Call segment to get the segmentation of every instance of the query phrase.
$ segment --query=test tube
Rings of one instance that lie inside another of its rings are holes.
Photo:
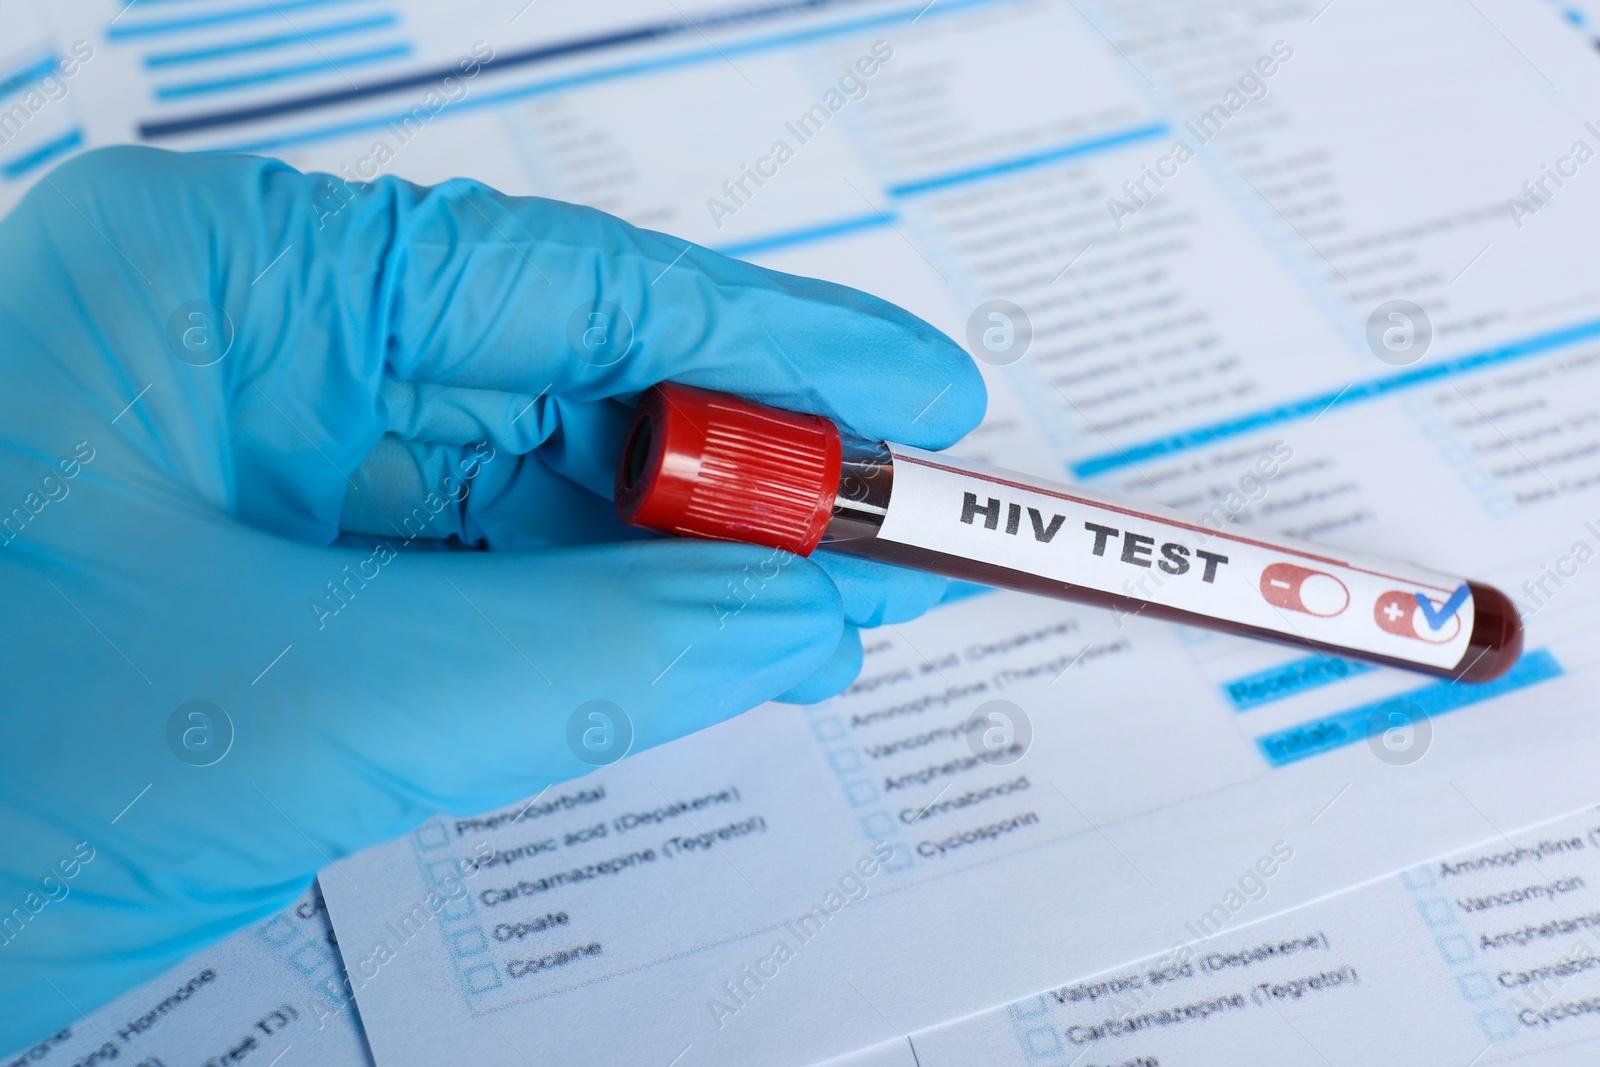
[[[664,533],[743,542],[808,555],[819,547],[970,581],[1405,668],[1464,682],[1487,682],[1508,672],[1521,652],[1524,632],[1510,599],[1492,587],[1405,564],[1226,527],[1215,528],[1171,510],[953,458],[940,453],[845,435],[826,417],[781,410],[708,390],[664,382],[643,394],[624,439],[615,484],[616,507],[622,521]]]

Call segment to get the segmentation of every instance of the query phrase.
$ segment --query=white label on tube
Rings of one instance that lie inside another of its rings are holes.
[[[894,459],[893,489],[879,538],[1286,635],[1449,670],[1462,662],[1474,626],[1474,601],[1463,580],[1417,568],[1268,537],[1212,528],[1163,508],[1118,501],[1076,487],[1026,482],[1011,472],[989,470],[919,449],[890,444]]]

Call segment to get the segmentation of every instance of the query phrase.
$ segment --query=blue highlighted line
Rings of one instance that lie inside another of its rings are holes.
[[[1222,684],[1221,689],[1236,711],[1242,712],[1313,689],[1375,670],[1374,666],[1356,661],[1324,655],[1313,655],[1286,663]]]
[[[1258,748],[1271,766],[1278,767],[1360,741],[1394,728],[1437,717],[1562,675],[1562,668],[1548,651],[1542,649],[1524,654],[1510,672],[1493,682],[1471,684],[1443,681],[1259,738]]]
[[[913,20],[925,12],[928,18],[943,17],[967,10],[1016,0],[945,0],[929,8],[925,3],[891,12],[806,30],[792,32],[650,60],[642,60],[471,97],[451,106],[454,114],[584,86],[705,63],[722,62],[733,56],[759,53]],[[260,152],[382,128],[411,114],[407,109],[395,113],[227,145],[213,150]],[[223,124],[205,115],[193,120],[175,120],[140,125],[140,136],[146,139],[156,139]],[[229,123],[259,120],[307,108],[297,101],[292,107],[257,109],[247,114],[226,117]],[[328,105],[346,102],[329,96]]]
[[[895,197],[905,197],[1044,165],[1054,164],[1072,158],[1160,136],[1171,131],[1168,123],[1155,123],[1149,125],[1081,141],[1019,158],[975,167],[950,174],[892,186],[888,191]]]
[[[309,28],[301,32],[293,32],[247,39],[225,44],[181,51],[149,54],[144,58],[146,68],[156,69],[299,45],[311,41],[395,26],[399,22],[395,15],[385,15]]]
[[[1164,122],[1071,143],[1013,159],[989,164],[938,177],[892,187],[888,191],[893,197],[904,197],[923,192],[993,177],[1021,170],[1050,164],[1161,135],[1171,128]],[[843,221],[815,226],[718,248],[724,255],[741,257],[778,248],[894,224],[899,215],[879,212]]]
[[[360,52],[343,54],[251,73],[164,86],[157,88],[154,94],[157,99],[173,99],[243,88],[305,76],[337,72],[343,69],[401,57],[410,54],[411,46],[402,44]]]
[[[660,23],[646,24],[586,37],[568,39],[488,56],[479,61],[478,70],[498,72],[668,39],[693,32],[705,40],[705,29],[737,25],[847,4],[861,4],[867,0],[775,0],[758,7],[705,15],[693,22],[682,17]],[[340,91],[315,93],[256,105],[141,123],[140,136],[151,139],[259,121],[266,118],[329,108],[357,100],[386,96],[409,89],[435,86],[458,73],[459,63],[441,67],[420,69]]]
[[[79,147],[83,144],[83,133],[81,129],[75,128],[66,134],[39,147],[25,154],[0,165],[0,174],[9,180],[14,180],[35,169],[53,161]]]
[[[1329,409],[1386,397],[1395,393],[1488,366],[1517,360],[1600,336],[1600,320],[1593,320],[1482,352],[1443,361],[1390,376],[1352,384],[1339,391],[1316,395],[1135,445],[1119,451],[1092,456],[1069,466],[1073,475],[1081,479],[1095,476],[1151,458],[1163,457],[1305,417],[1314,417]]]
[[[268,3],[207,14],[159,21],[135,22],[124,26],[112,25],[107,32],[108,39],[117,40],[191,30],[267,17],[279,16],[287,12],[339,3],[349,3],[353,0],[282,0],[277,3]]]
[[[36,83],[57,70],[57,58],[52,55],[44,58],[31,65],[0,78],[0,99]]]
[[[774,235],[727,246],[718,246],[717,251],[732,257],[741,257],[778,248],[841,235],[847,233],[892,225],[896,216],[880,213],[873,214]]]

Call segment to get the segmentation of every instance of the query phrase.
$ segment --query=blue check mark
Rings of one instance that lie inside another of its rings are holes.
[[[1470,595],[1469,585],[1463,583],[1439,609],[1435,610],[1432,603],[1426,595],[1420,592],[1414,594],[1420,609],[1431,630],[1438,631],[1454,616]]]

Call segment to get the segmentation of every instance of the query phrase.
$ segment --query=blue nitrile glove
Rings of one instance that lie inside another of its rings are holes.
[[[973,428],[985,403],[979,374],[961,349],[913,315],[853,290],[758,269],[580,207],[505,196],[466,180],[426,189],[387,179],[360,188],[265,160],[124,148],[86,154],[50,173],[0,226],[0,680],[0,1050],[52,1031],[227,932],[284,906],[324,864],[440,813],[489,810],[591,769],[569,741],[569,720],[589,700],[612,701],[631,722],[633,750],[669,741],[774,698],[813,702],[846,686],[861,662],[855,626],[911,618],[941,596],[943,582],[856,561],[814,562],[747,546],[653,538],[618,526],[609,498],[615,452],[633,397],[666,378],[831,416],[859,434],[942,448]]]

